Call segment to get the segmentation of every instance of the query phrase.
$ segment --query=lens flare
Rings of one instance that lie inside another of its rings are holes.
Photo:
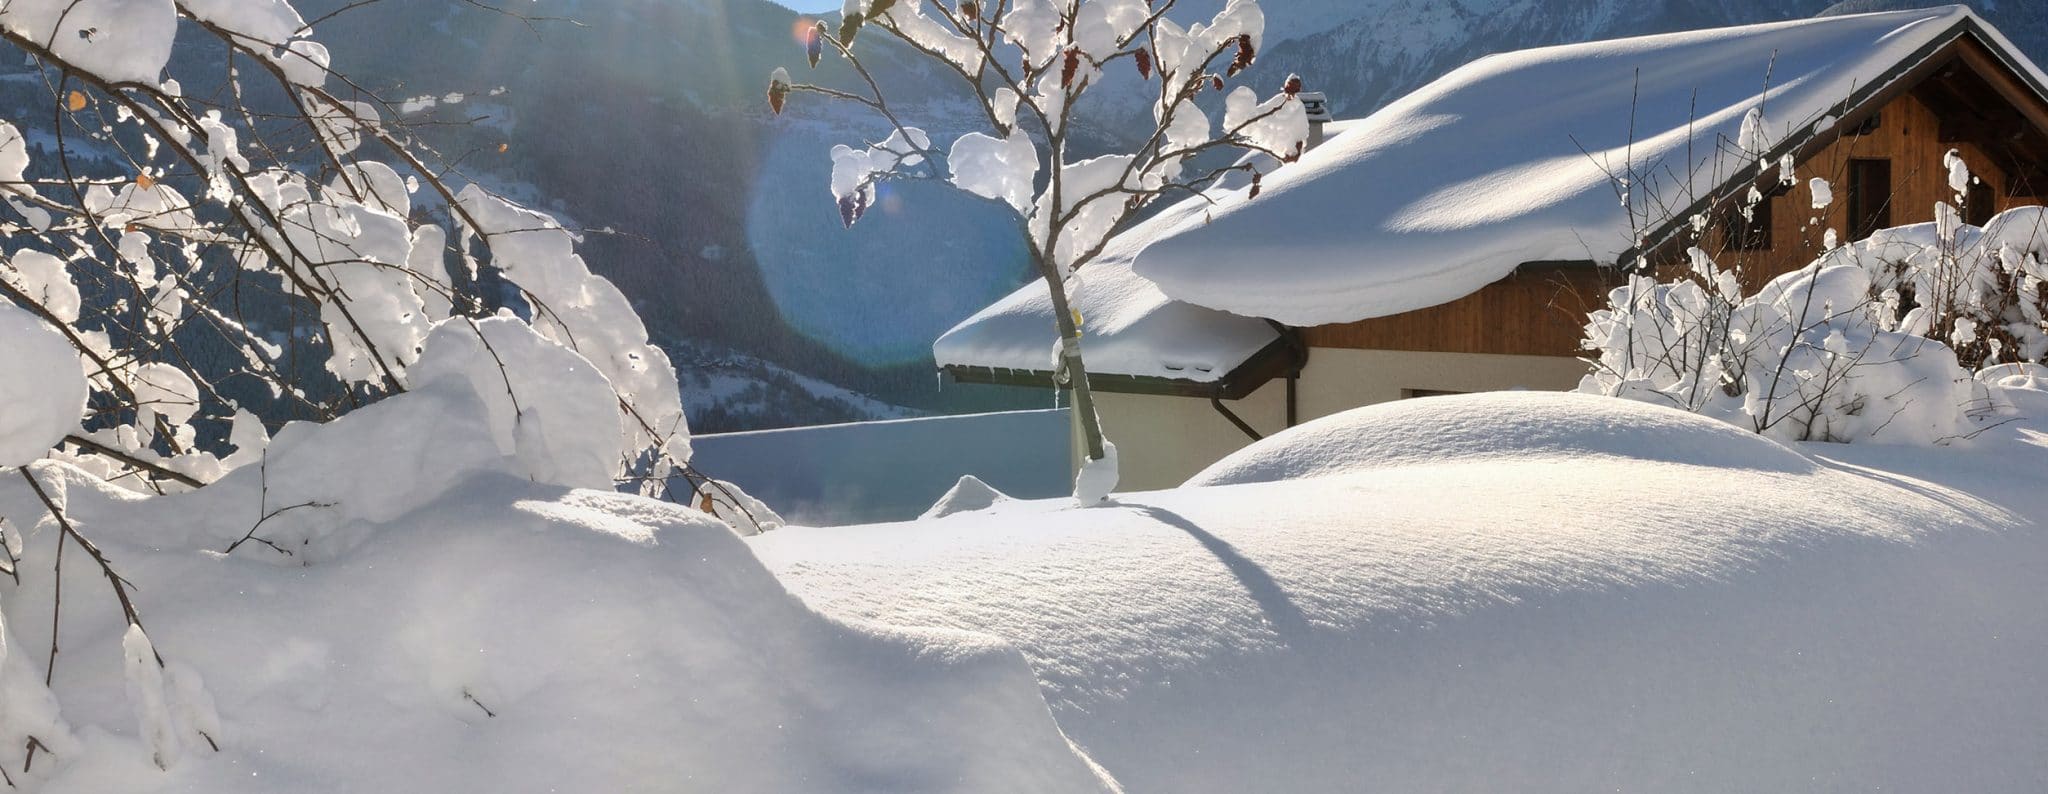
[[[852,362],[877,368],[929,361],[932,342],[954,324],[1012,291],[1028,277],[1029,267],[1023,243],[1009,214],[944,184],[907,182],[877,185],[875,210],[852,229],[843,228],[829,190],[831,138],[810,130],[789,129],[779,132],[761,160],[746,220],[747,244],[771,301],[789,327]]]

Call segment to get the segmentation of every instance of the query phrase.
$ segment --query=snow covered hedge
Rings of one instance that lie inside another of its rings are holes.
[[[589,271],[563,224],[475,186],[444,184],[382,101],[329,72],[329,55],[299,13],[283,0],[19,0],[0,7],[0,37],[38,69],[56,113],[0,121],[0,230],[6,238],[0,285],[0,348],[25,351],[0,364],[10,375],[0,394],[13,409],[0,429],[0,467],[52,455],[129,487],[150,492],[196,488],[260,457],[266,437],[287,418],[323,420],[411,387],[433,336],[479,338],[477,319],[516,315],[578,367],[551,361],[547,371],[588,370],[600,383],[586,407],[564,407],[539,371],[492,376],[518,409],[498,414],[508,446],[579,444],[577,484],[602,485],[624,479],[660,484],[689,458],[688,434],[672,369],[618,289]],[[174,75],[173,46],[226,52],[238,69]],[[608,412],[602,428],[583,421]],[[471,341],[469,356],[491,352]]]
[[[1826,235],[1830,248],[1805,267],[1775,279],[1748,295],[1737,274],[1697,247],[1689,250],[1689,272],[1666,283],[1640,274],[1609,294],[1607,306],[1591,315],[1584,347],[1592,353],[1594,368],[1578,391],[1647,401],[1711,415],[1781,440],[1936,444],[1967,437],[2023,413],[2013,390],[2048,390],[2048,264],[2048,209],[2023,206],[1998,214],[1981,229],[1964,223],[1956,207],[1941,202],[1935,222],[1882,230],[1859,242],[1836,246],[1832,230]],[[1960,195],[1972,178],[1951,152],[1951,181]]]
[[[856,651],[915,656],[917,643],[870,641],[818,620],[775,587],[730,535],[774,523],[765,507],[688,469],[691,448],[674,372],[619,289],[590,271],[563,223],[477,186],[445,183],[383,101],[334,74],[307,21],[285,0],[16,0],[0,4],[0,40],[25,57],[52,110],[0,121],[0,545],[0,786],[80,791],[514,788],[549,778],[562,787],[623,788],[565,757],[561,726],[589,708],[580,737],[612,752],[590,754],[627,779],[697,775],[738,788],[788,788],[767,765],[714,762],[785,738],[782,724],[731,722],[810,673],[763,674],[756,657],[803,659],[848,642]],[[663,694],[693,692],[677,676],[732,682],[738,707],[693,711],[657,698],[668,724],[599,696],[643,675],[652,663]],[[455,724],[522,712],[488,742],[457,729],[438,750],[391,725]],[[735,602],[759,605],[783,634],[755,639],[734,636]],[[833,769],[857,748],[833,735],[798,738]],[[952,649],[959,666],[1002,678],[1002,653]],[[1046,724],[1034,729],[1079,781],[1094,777]],[[695,504],[696,510],[618,495],[620,489]],[[223,52],[222,68],[171,72]],[[724,571],[680,577],[682,559]],[[673,560],[645,552],[669,540]],[[694,734],[704,754],[678,753]]]

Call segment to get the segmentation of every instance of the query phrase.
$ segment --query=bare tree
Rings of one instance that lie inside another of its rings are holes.
[[[0,120],[0,374],[0,467],[24,481],[43,514],[0,518],[10,578],[23,563],[19,529],[48,520],[59,530],[51,566],[55,595],[46,681],[58,673],[64,549],[88,555],[112,591],[132,635],[124,642],[132,682],[157,690],[176,672],[142,633],[143,615],[129,583],[65,510],[64,479],[47,457],[134,490],[156,494],[202,487],[243,464],[261,464],[270,429],[290,419],[326,420],[412,388],[410,374],[438,328],[465,331],[492,361],[500,354],[480,325],[503,326],[512,315],[549,349],[567,348],[604,376],[618,407],[617,436],[590,470],[598,486],[617,484],[660,496],[679,478],[678,500],[724,489],[688,467],[689,443],[673,370],[619,290],[584,266],[571,229],[451,173],[382,98],[331,69],[329,53],[290,3],[207,0],[13,0],[0,4],[0,38],[21,62],[48,110]],[[497,360],[513,425],[527,423],[548,386]],[[328,504],[259,505],[264,515],[244,538],[290,554],[258,534],[264,519]],[[600,388],[591,403],[601,416],[613,403]],[[32,734],[21,772],[34,763],[40,745]],[[357,0],[335,13],[369,7],[377,0]]]
[[[160,19],[130,8],[116,15],[104,1],[20,0],[5,7],[0,39],[27,56],[50,101],[47,117],[0,120],[0,209],[7,259],[0,262],[0,297],[43,320],[78,351],[91,389],[87,417],[53,454],[132,487],[155,492],[200,486],[252,456],[225,464],[229,450],[261,443],[266,429],[288,418],[322,420],[408,388],[407,371],[437,322],[511,311],[548,339],[577,351],[615,383],[622,417],[617,479],[661,484],[686,466],[689,445],[672,370],[616,287],[593,275],[574,252],[575,235],[545,214],[527,210],[440,167],[388,102],[334,70],[308,24],[287,3],[166,2]],[[179,52],[205,55],[171,60],[174,38]]]
[[[1112,235],[1162,196],[1197,195],[1224,172],[1249,171],[1252,196],[1259,191],[1258,165],[1213,153],[1228,149],[1262,154],[1268,166],[1300,156],[1309,130],[1294,77],[1265,100],[1243,85],[1226,93],[1220,128],[1197,102],[1207,92],[1221,92],[1255,59],[1265,20],[1256,0],[1232,0],[1214,18],[1185,27],[1171,20],[1177,0],[964,0],[950,6],[939,0],[850,0],[837,29],[819,21],[808,35],[808,59],[813,68],[828,51],[848,63],[861,86],[851,91],[792,80],[784,68],[771,75],[767,99],[778,114],[792,93],[815,95],[868,107],[887,123],[887,137],[863,148],[835,147],[831,190],[849,227],[874,203],[877,184],[898,179],[944,180],[1012,211],[1031,262],[1049,290],[1058,336],[1055,377],[1071,388],[1088,458],[1075,494],[1085,502],[1100,501],[1114,483],[1114,457],[1099,425],[1082,356],[1080,324],[1070,304],[1066,278],[1098,257]],[[899,112],[853,45],[879,35],[956,75],[979,106],[981,131],[961,135],[945,150]],[[1100,105],[1082,100],[1115,68],[1156,88],[1127,96],[1151,105],[1153,123],[1128,139],[1138,142],[1122,152],[1080,160],[1072,152],[1077,119]]]

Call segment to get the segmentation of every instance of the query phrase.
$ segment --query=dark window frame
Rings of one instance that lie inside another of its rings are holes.
[[[1877,230],[1891,227],[1891,202],[1894,192],[1890,158],[1850,158],[1847,164],[1848,180],[1846,225],[1850,241],[1861,241]]]
[[[1965,193],[1965,203],[1963,210],[1965,221],[1971,225],[1982,227],[1998,212],[1996,192],[1989,183],[1980,178],[1973,177]]]

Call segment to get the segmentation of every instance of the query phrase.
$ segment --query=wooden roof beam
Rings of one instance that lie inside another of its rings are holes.
[[[1961,62],[1971,68],[2005,104],[2013,108],[2039,133],[2048,136],[2048,101],[2020,81],[1980,43],[1972,38],[1966,37],[1958,41],[1957,53]]]

